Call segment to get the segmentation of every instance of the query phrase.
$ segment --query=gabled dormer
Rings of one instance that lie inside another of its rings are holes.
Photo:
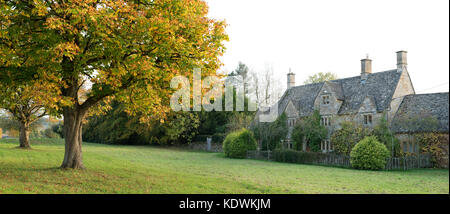
[[[293,100],[289,100],[289,101],[284,112],[285,112],[287,119],[287,125],[290,130],[296,125],[297,120],[299,116],[299,113],[293,102]],[[289,132],[289,137],[287,138],[290,138],[290,134]]]
[[[299,114],[297,109],[294,104],[292,100],[291,99],[288,103],[288,104],[285,110],[286,116],[289,118],[298,118]]]
[[[359,119],[364,126],[371,127],[373,126],[375,122],[374,120],[377,112],[376,101],[372,96],[366,96],[364,100],[361,104],[359,109],[358,114]]]
[[[366,113],[376,113],[377,111],[376,103],[375,99],[371,96],[366,96],[364,100],[361,104],[359,109],[359,113],[361,114]]]
[[[324,82],[322,87],[316,98],[314,103],[315,109],[317,109],[320,111],[321,115],[332,115],[337,114],[341,106],[344,99],[341,86],[339,83],[327,81],[328,82]]]

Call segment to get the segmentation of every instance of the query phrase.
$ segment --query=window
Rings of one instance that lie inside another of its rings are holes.
[[[288,119],[287,123],[288,121],[288,127],[291,127],[295,126],[296,122],[296,120],[294,119]]]
[[[372,115],[370,114],[366,115],[364,115],[364,125],[372,125]]]
[[[329,116],[324,116],[322,117],[321,118],[321,125],[326,126],[331,126],[331,117]]]
[[[405,143],[402,143],[403,152],[405,153],[408,152],[408,143],[404,142]]]
[[[327,94],[326,96],[323,96],[323,104],[326,104],[324,105],[330,104],[330,98]]]
[[[333,151],[333,147],[330,141],[331,140],[323,140],[321,143],[321,151],[324,152],[329,152]]]
[[[403,142],[402,145],[402,151],[405,153],[418,153],[419,151],[419,145],[417,143],[411,142]]]

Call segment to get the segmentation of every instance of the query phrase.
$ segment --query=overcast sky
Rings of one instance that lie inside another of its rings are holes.
[[[360,60],[368,55],[373,61],[373,73],[396,68],[396,51],[403,50],[408,51],[408,69],[417,93],[449,92],[449,0],[291,0],[207,0],[210,7],[210,18],[225,19],[228,25],[227,31],[231,40],[226,43],[227,51],[222,60],[225,64],[223,71],[231,72],[242,61],[255,71],[261,71],[266,64],[272,64],[278,79],[279,77],[286,86],[286,74],[291,67],[296,76],[297,85],[301,84],[309,75],[319,72],[335,72],[340,78],[360,75]]]

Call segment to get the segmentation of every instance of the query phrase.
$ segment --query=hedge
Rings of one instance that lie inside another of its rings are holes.
[[[317,162],[327,157],[328,155],[329,154],[320,153],[306,152],[291,150],[280,150],[278,149],[273,151],[273,160],[279,162],[293,163],[306,164],[312,164]]]

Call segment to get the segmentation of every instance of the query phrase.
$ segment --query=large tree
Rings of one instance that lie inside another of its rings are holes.
[[[139,112],[142,116],[141,123],[164,118],[169,109],[170,96],[174,89],[170,89],[170,80],[176,75],[192,76],[192,68],[201,67],[203,76],[214,74],[221,64],[218,58],[224,51],[223,41],[229,39],[224,31],[225,23],[207,18],[208,8],[203,0],[52,0],[16,1],[0,0],[1,43],[0,50],[0,79],[5,82],[28,81],[33,78],[45,81],[47,85],[58,85],[63,99],[70,104],[62,107],[61,112],[64,118],[65,140],[65,154],[61,168],[84,168],[82,157],[82,123],[86,115],[94,111],[106,109],[101,105],[112,99],[124,103],[127,113],[134,115]],[[79,89],[87,85],[88,90],[84,97],[79,96]]]
[[[292,135],[292,138],[294,142],[294,149],[301,150],[303,145],[304,144],[308,145],[311,151],[316,152],[320,152],[320,143],[326,139],[328,130],[320,123],[321,117],[319,111],[316,110],[312,115],[300,119],[294,128]]]

